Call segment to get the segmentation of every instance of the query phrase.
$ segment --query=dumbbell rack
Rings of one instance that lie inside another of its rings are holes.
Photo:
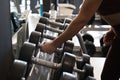
[[[33,66],[30,72],[27,80],[34,80],[32,79],[37,80],[47,80],[48,77],[45,76],[49,75],[48,76],[50,75],[49,72],[50,69],[46,67],[40,66],[35,64],[31,65]],[[49,55],[42,52],[38,52],[37,57],[44,60],[51,61],[52,61],[54,53],[53,55]],[[49,31],[47,31],[46,34],[48,34],[52,36],[57,36],[57,34]],[[44,39],[44,42],[48,41],[48,39]]]
[[[35,64],[32,64],[32,68],[30,72],[27,80],[34,80],[32,79],[37,80],[50,80],[49,77],[52,77],[50,76],[51,74],[50,72],[49,74],[49,69],[45,67],[40,66]],[[53,56],[55,55],[51,55],[45,54],[41,52],[40,51],[37,55],[38,58],[51,61],[52,63],[54,61],[54,57]],[[46,32],[50,35],[51,33],[52,36],[57,34],[53,33],[49,32],[51,31]],[[45,39],[44,41],[46,41]],[[48,77],[46,77],[47,75]]]

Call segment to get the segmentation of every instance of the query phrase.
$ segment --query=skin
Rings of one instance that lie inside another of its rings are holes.
[[[76,16],[67,28],[62,34],[52,41],[43,43],[43,44],[39,46],[41,46],[41,50],[44,52],[49,53],[47,54],[52,54],[61,44],[70,39],[82,29],[88,22],[95,13],[99,7],[102,1],[103,0],[84,0],[81,6],[81,8],[79,12],[78,16]],[[111,14],[113,15],[102,16],[102,18],[108,22],[111,26],[116,24],[120,23],[120,14]],[[114,36],[112,37],[110,37],[110,33],[112,33],[113,36],[114,34],[114,33],[112,29],[112,27],[106,34],[104,38],[104,42],[107,44],[110,44]]]

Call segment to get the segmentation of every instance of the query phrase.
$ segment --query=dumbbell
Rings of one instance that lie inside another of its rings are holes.
[[[88,53],[91,57],[96,51],[96,48],[94,44],[94,40],[93,36],[88,33],[86,33],[82,35],[83,40],[86,48],[87,50],[87,55]]]
[[[60,30],[46,25],[42,23],[38,23],[35,29],[35,31],[42,32],[40,33],[46,32],[46,30],[52,31],[53,32],[58,33],[58,35],[62,33],[63,31],[64,30]],[[70,40],[72,40],[71,38]]]
[[[41,17],[39,20],[39,23],[43,23],[47,25],[50,24],[52,27],[57,28],[61,28],[65,29],[68,25],[69,24],[63,24],[59,22],[54,22],[45,17]]]
[[[74,43],[70,41],[66,41],[66,42],[65,41],[57,51],[55,51],[56,54],[55,54],[55,57],[54,57],[57,62],[60,62],[64,52],[69,52],[69,53],[72,53],[73,50],[73,47],[74,47]],[[40,32],[34,31],[32,31],[29,39],[29,42],[36,44],[37,51],[39,49],[39,44],[40,44],[41,38],[43,39],[44,38],[52,39],[53,40],[55,37],[43,34],[42,36]],[[34,53],[37,54],[37,53]],[[38,52],[36,51],[36,52]],[[55,58],[56,57],[56,58]]]
[[[60,80],[78,80],[75,74],[72,74],[67,72],[63,72],[61,76]]]
[[[69,23],[73,20],[70,18],[58,19],[58,18],[54,20],[57,22],[59,22],[64,24],[66,23],[70,24]],[[50,17],[50,13],[46,12],[43,12],[43,17],[45,17],[49,19]],[[62,29],[62,28],[61,27],[61,29]]]
[[[67,24],[67,25],[71,23],[72,19],[68,18],[63,18],[65,19],[56,19],[56,22],[59,22],[63,24]],[[61,30],[65,30],[66,28],[65,26],[64,28],[60,27],[59,29]]]
[[[83,40],[86,41],[87,40],[92,42],[93,43],[94,43],[94,39],[93,36],[88,33],[86,33],[82,35]]]
[[[30,39],[29,37],[29,42],[30,42],[38,44],[38,43],[40,39],[39,39],[41,36],[41,34],[43,38],[45,38],[54,39],[55,37],[43,34],[39,33],[40,32],[33,31],[31,34]],[[80,69],[84,68],[83,67],[86,63],[90,64],[90,56],[86,54],[82,54],[76,58],[78,68]],[[73,47],[74,45],[75,44],[71,43],[71,41],[67,41],[66,43],[65,41],[63,48],[63,52],[61,53],[66,52],[73,53],[78,51],[73,51]],[[56,53],[60,53],[59,56],[61,55],[60,50],[59,52]],[[35,36],[39,35],[38,36],[38,37]],[[61,58],[63,56],[59,57]],[[79,36],[78,35],[78,37],[79,37]],[[60,59],[60,60],[61,60],[62,59]]]
[[[30,37],[29,38],[29,42],[34,43],[38,46],[39,46],[39,41],[40,43],[41,38],[46,38],[51,40],[55,39],[55,37],[48,35],[44,34],[40,34],[42,33],[36,31],[32,31]],[[70,41],[67,41],[63,44],[65,45],[61,45],[64,46],[64,51],[70,52],[71,53],[73,49],[74,45],[74,43]]]
[[[43,13],[43,17],[50,18],[50,14],[49,13],[44,11]]]
[[[86,76],[86,74],[93,75],[93,67],[87,64],[85,66],[83,69],[84,70],[77,69],[75,66],[74,68],[75,64],[75,58],[76,56],[72,54],[65,52],[62,58],[61,63],[57,64],[59,63],[54,63],[49,61],[43,60],[39,58],[31,56],[24,56],[25,59],[29,59],[26,61],[30,60],[32,63],[44,66],[54,69],[62,69],[60,70],[68,72],[72,73],[74,71],[79,73],[79,75]],[[21,49],[23,55],[27,54],[25,53],[31,53],[29,54],[34,53],[34,51],[35,45],[34,47],[33,43],[25,42],[27,43],[24,43]]]
[[[35,30],[43,33],[44,30],[48,30],[53,31],[58,33],[62,33],[63,31],[62,30],[58,30],[45,25],[46,24],[38,23]],[[79,32],[76,36],[78,39],[81,47],[83,51],[83,53],[86,53],[82,55],[82,54],[79,56],[88,56],[86,57],[90,56],[89,57],[91,56],[85,54],[89,54],[88,53],[85,46],[83,44],[83,40],[81,40],[81,36]],[[55,38],[51,36],[51,37],[48,35],[42,34],[42,36],[47,37],[51,38],[49,39],[53,39]]]
[[[20,60],[16,59],[13,61],[12,67],[11,65],[10,69],[8,73],[7,80],[9,79],[10,80],[22,80],[20,79],[27,77],[25,76],[26,74],[27,66],[27,62],[25,61]]]
[[[63,31],[63,30],[56,29],[52,27],[46,25],[42,23],[38,23],[35,29],[35,31],[38,31],[42,33],[46,30],[47,30],[61,34]]]
[[[60,34],[64,31],[60,30],[57,29],[53,28],[52,28],[44,24],[40,23],[38,23],[36,27],[35,31],[38,31],[43,33],[44,31],[44,30],[48,30],[59,33]],[[95,53],[95,49],[96,51],[94,44],[87,41],[85,42],[85,46],[82,46],[82,47],[84,51],[83,52],[87,54]],[[94,40],[93,37],[88,34],[87,34],[83,36],[82,35],[83,39],[82,41],[89,40],[93,41]],[[75,36],[77,36],[78,40],[82,40],[78,38],[81,38],[79,36],[80,34],[79,33]],[[80,47],[82,43],[81,42],[81,41],[79,41],[80,43]],[[43,36],[47,37],[49,36],[45,36],[44,33]],[[51,39],[54,39],[52,36]],[[90,51],[91,49],[92,51]],[[49,38],[50,38],[51,37],[49,37]],[[89,39],[89,37],[90,37],[90,38]],[[87,49],[86,50],[86,48],[87,48]],[[93,49],[94,50],[92,50],[92,49]]]
[[[69,18],[60,19],[59,18],[54,21],[62,23],[64,23],[62,24],[66,23],[70,24],[72,20],[73,19]]]

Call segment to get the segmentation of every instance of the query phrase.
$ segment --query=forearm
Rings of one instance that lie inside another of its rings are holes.
[[[70,22],[70,24],[66,29],[59,37],[54,40],[53,39],[53,43],[54,43],[56,47],[60,46],[61,44],[70,39],[80,31],[84,26],[87,22],[88,21],[83,21],[82,19],[82,21],[77,19],[77,18],[73,20],[71,24]]]

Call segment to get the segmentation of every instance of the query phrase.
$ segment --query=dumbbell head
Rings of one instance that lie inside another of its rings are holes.
[[[75,63],[75,55],[68,53],[64,53],[64,55],[61,62],[63,71],[72,73],[73,71],[73,70]]]
[[[35,29],[35,31],[37,31],[43,33],[45,29],[45,24],[41,23],[38,23]]]
[[[41,33],[36,31],[32,31],[29,38],[29,42],[36,44],[37,47],[40,41],[41,41],[42,37]]]
[[[61,34],[63,31],[61,30],[56,29],[52,27],[46,25],[42,23],[38,23],[35,29],[35,31],[38,31],[42,33],[47,31],[45,30],[47,30]]]
[[[70,41],[66,41],[63,46],[63,51],[66,52],[72,53],[73,51],[74,43]]]
[[[24,42],[23,46],[21,48],[19,55],[19,59],[25,61],[29,63],[31,63],[31,59],[32,55],[34,55],[35,50],[36,46],[35,44],[28,42]]]
[[[38,45],[40,40],[40,42],[41,42],[43,38],[55,39],[56,38],[48,35],[42,34],[41,33],[36,31],[32,31],[29,39],[29,42],[34,43]],[[73,42],[69,41],[66,41],[62,46],[63,48],[62,53],[67,52],[68,52],[72,53],[74,45]]]
[[[85,46],[87,50],[87,54],[91,56],[96,52],[96,48],[94,44],[94,43],[91,42],[91,41],[85,40],[87,41],[84,41]]]
[[[60,80],[77,80],[77,76],[76,78],[75,74],[72,74],[67,72],[63,72],[61,76]]]
[[[78,57],[76,61],[77,67],[79,69],[83,69],[83,68],[86,63],[89,64],[90,64],[90,56],[87,54],[83,54],[82,56]]]
[[[39,20],[40,23],[48,24],[49,22],[48,18],[44,17],[41,17]]]
[[[92,65],[86,63],[84,67],[85,72],[86,70],[86,75],[93,76],[94,76],[93,70],[94,72],[93,68],[94,69]]]
[[[26,42],[25,44],[24,42],[22,49],[21,47],[20,59],[26,61],[30,63],[33,62],[37,64],[43,65],[48,67],[57,69],[58,67],[60,70],[60,67],[62,71],[66,71],[72,73],[75,69],[74,70],[75,60],[75,55],[68,53],[64,53],[64,55],[60,64],[48,62],[49,61],[45,61],[38,58],[34,58],[34,56],[32,59],[32,55],[34,52],[35,45],[31,44],[33,43]],[[92,75],[91,71],[94,69],[91,67],[88,68],[87,66],[89,65],[85,66],[84,69],[83,67],[84,71],[79,71],[77,72],[82,72],[86,75]]]
[[[93,36],[88,33],[85,33],[85,35],[84,33],[82,37],[85,42],[87,40],[92,42],[93,44],[94,40]]]
[[[64,56],[63,56],[60,64],[51,62],[49,61],[43,60],[39,58],[35,57],[33,57],[31,58],[33,63],[44,66],[54,69],[61,69],[63,71],[72,73],[73,71],[73,70],[75,63],[75,55],[69,53],[65,53]]]
[[[81,72],[77,74],[79,75],[78,76],[80,80],[84,80],[89,76],[94,76],[93,70],[93,66],[91,66],[91,65],[86,63],[83,68]]]
[[[16,59],[15,59],[11,68],[10,69],[8,76],[9,79],[12,80],[21,80],[23,76],[24,78],[26,73],[27,67],[27,62],[25,61],[20,60]]]
[[[59,18],[55,20],[56,22],[67,23],[69,24],[72,20],[70,19],[72,18],[68,18],[60,19]]]
[[[50,14],[47,12],[43,12],[43,17],[50,18]]]
[[[36,31],[32,31],[30,35],[29,42],[37,44],[36,43],[42,42],[44,38],[52,40],[56,38],[55,37],[48,35],[47,35],[38,31],[41,29],[42,30],[40,27],[36,27]],[[44,26],[43,25],[43,27],[44,27]]]
[[[65,25],[59,22],[55,22],[51,21],[47,18],[46,17],[42,17],[39,19],[39,23],[42,23],[48,25],[49,23],[52,27],[56,28],[60,27],[58,28],[63,28],[64,26]]]

